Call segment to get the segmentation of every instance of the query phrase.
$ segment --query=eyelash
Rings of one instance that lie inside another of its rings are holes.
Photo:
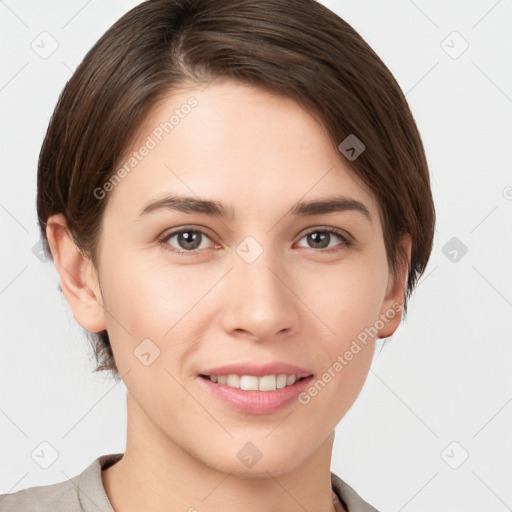
[[[167,250],[179,255],[197,255],[199,250],[189,251],[179,250],[173,247],[171,247],[167,241],[174,236],[186,232],[200,233],[210,239],[212,238],[203,230],[195,228],[183,228],[166,234],[157,241]],[[332,228],[315,228],[303,234],[300,240],[312,233],[327,233],[338,236],[342,240],[341,248],[317,249],[318,252],[325,253],[335,253],[352,246],[353,242],[339,230]],[[314,248],[310,248],[311,250],[315,250]]]

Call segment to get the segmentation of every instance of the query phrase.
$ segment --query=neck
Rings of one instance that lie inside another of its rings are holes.
[[[320,512],[344,511],[343,507],[332,492],[330,471],[333,437],[332,433],[305,462],[289,471],[265,472],[266,476],[253,477],[231,471],[223,471],[206,464],[201,459],[200,454],[193,453],[193,447],[188,451],[167,436],[151,422],[127,392],[128,429],[126,449],[123,458],[111,467],[102,471],[103,484],[115,512],[133,512],[146,509],[155,512],[195,512],[205,510],[209,512],[228,512],[242,509],[246,512],[266,511],[295,512],[299,509]]]

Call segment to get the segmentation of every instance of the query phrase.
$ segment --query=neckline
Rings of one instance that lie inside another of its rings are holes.
[[[99,456],[90,465],[80,476],[78,488],[79,498],[80,503],[84,512],[97,512],[99,508],[103,512],[115,512],[106,492],[102,479],[101,472],[113,465],[123,458],[124,453],[113,453]],[[351,512],[345,500],[344,490],[349,486],[331,471],[331,488],[333,496],[336,500],[336,512],[340,512],[344,510]]]

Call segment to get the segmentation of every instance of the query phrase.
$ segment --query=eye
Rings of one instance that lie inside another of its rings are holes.
[[[169,233],[160,239],[160,243],[162,243],[166,249],[170,250],[179,254],[184,254],[189,253],[194,255],[196,250],[208,248],[203,242],[206,240],[210,240],[209,236],[202,230],[188,228],[184,228],[179,230]],[[174,239],[177,246],[170,242]]]
[[[208,249],[208,240],[212,243],[211,248],[215,245],[205,231],[199,229],[183,228],[182,229],[173,231],[164,235],[159,241],[166,249],[178,254],[184,255],[188,254],[195,255],[199,249]],[[325,252],[329,253],[339,251],[352,245],[351,240],[342,231],[332,228],[315,228],[306,233],[300,240],[306,239],[310,249],[317,249],[321,252]],[[342,242],[334,245],[331,244],[335,238]]]
[[[304,235],[301,240],[305,238],[309,244],[313,244],[308,248],[319,249],[323,252],[336,252],[352,245],[352,243],[347,236],[346,236],[339,230],[332,228],[315,228]],[[330,244],[335,236],[342,242],[335,245],[330,245]]]

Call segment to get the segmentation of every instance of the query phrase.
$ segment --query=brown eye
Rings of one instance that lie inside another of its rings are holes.
[[[337,230],[324,228],[320,229],[317,228],[304,235],[302,239],[307,239],[308,248],[315,249],[324,250],[324,252],[330,252],[340,250],[351,245],[351,243],[346,236]],[[338,239],[338,243],[331,243],[336,241],[336,237]]]
[[[200,230],[192,229],[184,229],[172,232],[164,237],[161,241],[169,250],[183,254],[189,252],[192,254],[199,249],[209,248],[203,244],[205,240],[210,240],[206,233]],[[170,242],[175,239],[174,243]]]
[[[312,244],[313,248],[324,248],[328,247],[330,239],[333,237],[330,233],[322,232],[317,231],[307,235],[308,243]]]

